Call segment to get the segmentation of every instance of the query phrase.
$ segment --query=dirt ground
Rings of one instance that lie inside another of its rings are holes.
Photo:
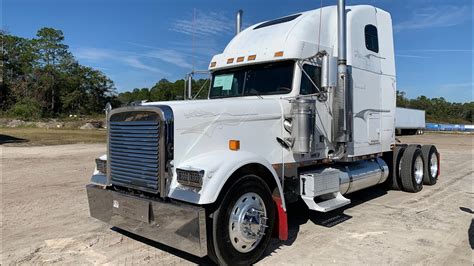
[[[381,187],[370,188],[347,196],[353,201],[351,205],[339,211],[323,214],[307,211],[301,203],[289,205],[290,240],[283,242],[274,239],[259,265],[292,264],[410,264],[473,265],[473,238],[473,135],[430,135],[403,137],[403,141],[409,143],[435,143],[442,155],[441,178],[436,186],[425,186],[421,193],[413,194],[386,190]],[[205,264],[209,262],[159,244],[116,230],[112,230],[108,225],[89,217],[85,186],[89,181],[95,158],[105,152],[105,144],[75,144],[69,145],[31,147],[10,147],[0,146],[0,171],[1,191],[0,200],[1,253],[0,261],[2,265],[17,264],[141,264]]]

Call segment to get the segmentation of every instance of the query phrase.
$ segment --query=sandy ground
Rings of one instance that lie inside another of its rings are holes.
[[[283,242],[274,239],[263,260],[258,263],[263,265],[290,264],[425,264],[473,265],[472,245],[474,240],[472,220],[473,200],[473,136],[457,135],[424,135],[425,136],[402,137],[403,141],[410,143],[435,143],[442,154],[441,176],[437,185],[431,187],[425,186],[421,193],[413,194],[386,190],[380,187],[370,188],[349,196],[353,203],[342,210],[326,214],[308,212],[301,203],[289,206],[290,240]],[[33,147],[0,147],[1,159],[0,223],[1,231],[1,264],[47,264],[51,263],[68,264],[180,264],[208,263],[208,259],[201,259],[150,241],[116,230],[99,221],[89,217],[85,187],[93,169],[94,159],[105,151],[105,144],[75,144],[71,145]]]

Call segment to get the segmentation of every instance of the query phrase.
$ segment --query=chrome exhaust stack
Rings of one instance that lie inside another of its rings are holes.
[[[338,16],[338,58],[337,62],[338,66],[337,79],[337,86],[334,92],[333,105],[333,142],[340,148],[339,146],[344,145],[349,141],[349,133],[347,119],[347,109],[349,76],[347,70],[347,50],[346,46],[347,42],[346,37],[347,37],[345,0],[338,0],[337,8]],[[342,157],[343,155],[338,154],[334,157]]]
[[[347,26],[346,19],[345,4],[345,0],[338,0],[337,10],[338,14],[338,74],[347,73],[347,50],[346,46]]]
[[[187,98],[188,100],[192,100],[192,84],[193,78],[192,74],[189,74],[187,78],[187,94],[188,92]]]
[[[236,16],[236,35],[237,35],[241,32],[242,28],[242,24],[243,10],[238,10]]]

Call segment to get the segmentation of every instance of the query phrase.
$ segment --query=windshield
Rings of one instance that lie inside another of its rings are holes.
[[[286,94],[291,92],[294,67],[294,61],[288,61],[286,62],[282,62],[249,66],[240,68],[217,71],[213,74],[213,80],[209,95],[211,99],[217,98],[232,97],[259,95],[263,95]]]

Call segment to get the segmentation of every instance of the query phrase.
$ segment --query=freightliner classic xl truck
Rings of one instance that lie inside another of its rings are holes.
[[[257,24],[237,33],[222,53],[214,56],[208,66],[212,76],[207,100],[199,100],[144,103],[140,105],[113,109],[108,113],[108,153],[96,160],[97,166],[87,190],[91,216],[117,227],[197,256],[208,256],[218,264],[250,264],[260,259],[272,236],[284,240],[288,239],[287,205],[300,199],[313,211],[328,212],[351,203],[346,194],[386,182],[390,188],[417,193],[425,185],[434,185],[438,179],[440,157],[435,146],[395,143],[395,114],[396,78],[391,16],[387,12],[372,6],[345,6],[344,0],[339,0],[337,5],[295,14]]]

